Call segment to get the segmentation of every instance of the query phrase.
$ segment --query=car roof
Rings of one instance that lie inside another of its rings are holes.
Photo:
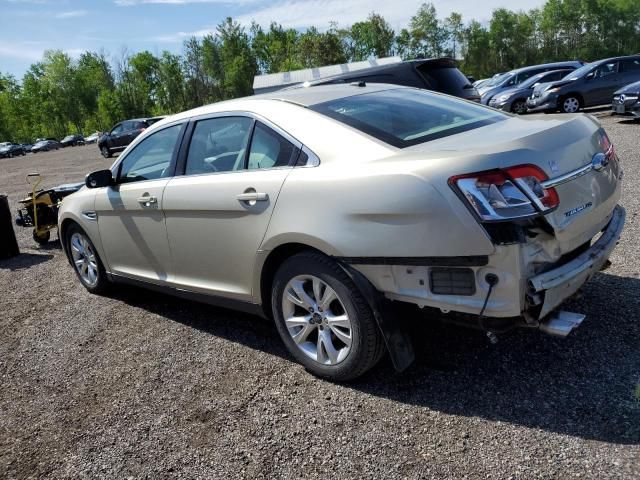
[[[271,109],[271,103],[274,107],[288,105],[293,108],[304,108],[338,99],[387,90],[410,89],[416,89],[412,87],[408,87],[391,84],[355,82],[307,87],[289,90],[281,90],[250,96],[227,100],[206,105],[169,116],[151,126],[149,130],[153,131],[171,123],[195,117],[223,112],[239,112],[246,111],[261,114]],[[436,95],[438,94],[434,92],[427,92]]]
[[[307,107],[334,100],[362,94],[401,88],[411,88],[389,84],[358,82],[352,83],[321,85],[319,86],[282,90],[261,94],[246,98],[284,101]]]
[[[625,56],[613,57],[605,59],[597,60],[593,62],[591,62],[591,64],[596,65],[598,65],[613,61],[619,61],[629,59],[640,59],[640,55],[627,55],[629,56]]]
[[[506,73],[518,73],[527,71],[531,69],[543,68],[550,67],[556,67],[560,68],[564,66],[574,66],[579,63],[581,65],[586,63],[578,60],[573,60],[571,61],[555,62],[543,64],[534,65],[520,68],[512,70]]]

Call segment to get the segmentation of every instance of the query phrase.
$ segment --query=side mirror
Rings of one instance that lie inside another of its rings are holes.
[[[93,172],[89,174],[85,177],[85,185],[89,188],[95,188],[106,187],[114,184],[113,177],[111,170],[106,169]]]
[[[595,72],[591,71],[593,72],[589,72],[585,77],[586,80],[590,80],[594,78],[595,76]]]

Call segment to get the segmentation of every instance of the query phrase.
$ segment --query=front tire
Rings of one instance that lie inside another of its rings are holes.
[[[101,154],[102,154],[104,158],[110,158],[112,155],[108,147],[106,145],[101,147]]]
[[[523,114],[527,113],[527,105],[525,100],[519,99],[512,103],[511,112],[517,114]]]
[[[348,381],[362,375],[377,363],[385,351],[383,339],[369,305],[345,272],[330,258],[315,252],[304,252],[291,257],[284,262],[275,275],[272,296],[272,309],[278,332],[290,353],[313,374],[333,381]]]
[[[73,224],[68,229],[65,235],[66,246],[75,272],[83,286],[91,293],[98,294],[104,292],[108,286],[108,281],[104,267],[92,242],[83,230],[77,225]]]
[[[576,113],[580,111],[581,107],[581,100],[574,95],[569,95],[561,99],[560,108],[563,113]]]

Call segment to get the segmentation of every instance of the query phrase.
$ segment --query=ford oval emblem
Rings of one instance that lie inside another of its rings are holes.
[[[592,159],[591,166],[592,164],[592,169],[598,171],[602,171],[607,166],[609,162],[604,153],[599,153],[595,155],[594,155]]]

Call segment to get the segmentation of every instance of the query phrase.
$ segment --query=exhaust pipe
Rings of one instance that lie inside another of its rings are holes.
[[[556,336],[565,337],[574,329],[578,327],[586,317],[585,315],[577,313],[564,311],[556,311],[551,314],[541,322],[540,321],[539,329],[545,333]]]

